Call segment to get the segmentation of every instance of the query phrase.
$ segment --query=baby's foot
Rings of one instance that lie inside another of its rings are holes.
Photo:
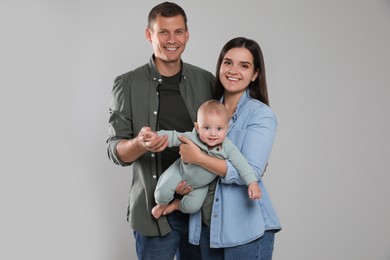
[[[161,216],[164,211],[168,206],[168,204],[164,205],[157,205],[153,207],[151,212],[154,218],[157,219]]]

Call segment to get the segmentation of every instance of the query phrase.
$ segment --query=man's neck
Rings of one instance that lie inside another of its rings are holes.
[[[181,69],[181,62],[180,60],[172,62],[167,62],[157,58],[155,60],[155,64],[157,69],[161,75],[169,77],[170,76],[176,75]]]

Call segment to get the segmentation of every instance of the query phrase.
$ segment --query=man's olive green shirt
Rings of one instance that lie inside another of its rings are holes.
[[[154,131],[158,130],[159,104],[158,85],[162,83],[162,77],[154,66],[153,56],[148,63],[134,70],[117,77],[115,80],[112,92],[109,109],[110,113],[109,122],[108,154],[109,158],[115,163],[124,166],[132,165],[133,177],[129,196],[128,217],[128,221],[134,230],[148,236],[166,235],[171,229],[164,215],[157,220],[151,215],[151,209],[155,205],[154,198],[154,191],[156,187],[157,181],[162,172],[161,159],[156,153],[147,152],[131,163],[126,163],[120,160],[117,154],[116,147],[121,140],[126,139],[131,139],[137,136],[142,127],[147,126],[151,127]],[[182,71],[181,80],[179,85],[180,91],[187,108],[192,121],[195,122],[198,108],[205,101],[212,98],[214,79],[213,75],[209,72],[192,65],[182,62]]]

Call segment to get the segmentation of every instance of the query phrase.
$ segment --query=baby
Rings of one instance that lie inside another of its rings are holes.
[[[248,186],[248,196],[252,199],[259,199],[261,196],[261,191],[256,177],[251,166],[233,143],[226,137],[227,133],[229,120],[227,111],[224,105],[216,100],[209,100],[202,104],[198,109],[197,120],[194,125],[195,126],[192,132],[181,133],[174,131],[169,131],[161,130],[156,133],[151,131],[145,132],[144,136],[146,140],[152,138],[156,135],[168,135],[168,147],[180,146],[181,142],[178,138],[180,136],[185,136],[195,143],[203,152],[216,157],[229,160],[236,169],[238,173]],[[200,209],[207,194],[208,190],[208,184],[212,182],[217,176],[198,165],[185,163],[179,158],[160,176],[155,192],[155,199],[157,204],[152,210],[152,214],[157,220],[164,212],[169,213],[174,210],[178,209],[185,213],[194,213]],[[194,189],[191,192],[183,197],[177,207],[170,210],[166,210],[174,197],[176,186],[184,180]]]

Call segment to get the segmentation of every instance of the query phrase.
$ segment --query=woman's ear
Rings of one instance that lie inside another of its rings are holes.
[[[254,74],[252,78],[252,82],[254,82],[258,76],[259,72],[259,69],[257,69]]]

